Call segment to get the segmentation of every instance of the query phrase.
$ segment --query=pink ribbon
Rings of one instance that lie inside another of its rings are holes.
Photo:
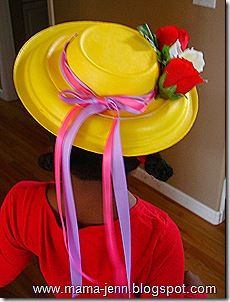
[[[155,90],[150,91],[149,93],[141,96],[99,96],[94,92],[74,74],[68,63],[66,54],[68,46],[72,42],[72,38],[66,45],[61,56],[61,68],[63,76],[74,90],[65,90],[60,93],[60,98],[65,102],[69,104],[75,105],[67,115],[58,133],[55,148],[55,175],[57,202],[62,225],[64,240],[69,256],[70,265],[71,283],[75,286],[82,285],[82,276],[94,283],[97,282],[83,272],[81,258],[78,224],[70,170],[70,157],[72,145],[78,131],[82,124],[91,116],[109,109],[116,111],[116,115],[106,143],[105,150],[103,156],[102,172],[103,200],[103,210],[107,245],[115,272],[115,283],[118,284],[126,281],[130,289],[131,263],[131,235],[128,194],[120,137],[120,126],[119,111],[122,110],[137,114],[143,112],[149,103],[155,96]],[[112,202],[112,179],[116,204],[121,232],[125,263],[125,267],[123,261],[118,252],[114,226]],[[66,227],[64,222],[62,210],[62,192],[64,196],[64,202],[66,221]],[[61,183],[61,171],[62,175],[63,193]]]

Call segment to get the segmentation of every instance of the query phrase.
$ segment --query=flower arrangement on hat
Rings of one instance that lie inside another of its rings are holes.
[[[150,30],[148,25],[145,24],[138,27],[138,29],[143,36],[149,41],[157,53],[159,62],[161,66],[161,75],[158,82],[159,96],[163,98],[175,100],[180,98],[192,89],[196,85],[204,82],[204,81],[200,74],[203,70],[205,63],[202,52],[198,51],[193,48],[187,48],[190,38],[188,33],[186,30],[173,25],[161,27],[153,34]]]

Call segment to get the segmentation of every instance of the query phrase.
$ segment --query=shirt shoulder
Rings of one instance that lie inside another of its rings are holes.
[[[24,181],[20,181],[14,185],[12,187],[9,191],[8,194],[16,194],[20,192],[21,193],[26,193],[26,191],[30,191],[30,192],[35,190],[35,191],[42,187],[46,186],[49,183],[47,182],[34,181],[26,180],[22,180]]]
[[[12,207],[17,208],[23,207],[27,205],[31,207],[41,199],[41,191],[45,191],[48,184],[48,182],[30,181],[21,181],[12,186],[12,187],[7,194],[4,201],[4,206]]]
[[[2,210],[6,210],[12,214],[14,213],[17,218],[20,214],[24,216],[29,212],[31,213],[36,209],[32,209],[35,207],[35,208],[39,207],[40,204],[41,206],[41,199],[42,195],[41,192],[44,191],[48,183],[35,181],[21,181],[17,183],[9,190],[9,191],[6,196],[2,205]]]
[[[174,221],[169,216],[166,212],[155,206],[153,204],[138,197],[138,201],[136,205],[137,209],[135,214],[135,218],[136,222],[141,224],[143,228],[147,228],[150,232],[151,230],[158,233],[158,234],[162,236],[166,231],[169,233],[173,233],[180,236],[180,233],[178,228]]]
[[[4,220],[10,228],[15,238],[22,243],[28,249],[35,237],[31,235],[38,232],[37,228],[41,223],[44,216],[43,213],[47,210],[44,202],[46,189],[48,182],[28,181],[21,181],[14,185],[7,194],[1,207],[1,216],[4,217]]]

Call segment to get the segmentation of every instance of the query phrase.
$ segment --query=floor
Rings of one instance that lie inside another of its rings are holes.
[[[181,231],[185,252],[186,270],[190,270],[199,276],[206,285],[215,285],[218,292],[214,295],[210,295],[210,298],[225,298],[225,223],[215,226],[212,225],[180,206],[173,201],[162,195],[133,177],[129,177],[129,187],[132,192],[149,201],[166,211],[169,215],[176,223]],[[46,181],[52,179],[52,173],[44,171],[38,167],[37,162],[38,156],[43,153],[51,150],[47,132],[36,122],[31,117],[18,101],[6,102],[0,100],[0,168],[1,174],[0,205],[11,186],[20,180],[25,179],[41,180]],[[11,298],[36,297],[32,292],[32,285],[40,285],[45,283],[38,269],[37,259],[35,257],[32,262],[18,278],[11,284],[0,290],[0,297]],[[48,295],[39,295],[39,299]]]

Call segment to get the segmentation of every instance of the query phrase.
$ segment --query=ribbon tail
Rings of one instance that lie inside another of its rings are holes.
[[[67,243],[67,238],[63,216],[62,207],[62,200],[61,179],[61,163],[62,145],[64,138],[65,135],[68,129],[69,125],[78,111],[79,111],[80,107],[74,107],[67,115],[58,133],[55,144],[54,159],[55,179],[56,192],[57,204],[61,222],[62,226],[64,241],[66,247],[68,250]]]
[[[94,282],[94,280],[82,272],[81,260],[80,245],[77,218],[72,185],[70,169],[70,156],[73,142],[76,135],[80,127],[86,119],[90,116],[105,110],[105,105],[99,104],[94,104],[88,106],[81,111],[76,120],[74,120],[63,140],[62,155],[63,184],[65,196],[65,202],[66,222],[67,230],[68,248],[70,265],[71,281],[74,286],[78,285],[82,286],[82,275],[89,280]]]
[[[123,247],[125,260],[126,274],[127,281],[129,290],[130,289],[131,267],[131,236],[130,215],[129,202],[127,184],[125,171],[123,158],[122,151],[120,135],[120,122],[118,119],[115,129],[113,147],[113,156],[112,175],[114,191],[116,204],[119,220],[122,238]]]
[[[118,252],[116,241],[116,237],[114,225],[113,209],[112,204],[112,187],[111,178],[112,156],[112,149],[113,145],[114,131],[118,120],[114,120],[106,145],[105,150],[103,156],[102,173],[103,177],[103,184],[102,182],[103,190],[103,207],[106,237],[107,245],[110,256],[115,272],[115,283],[119,283],[121,278],[120,278],[123,266],[120,258]]]

